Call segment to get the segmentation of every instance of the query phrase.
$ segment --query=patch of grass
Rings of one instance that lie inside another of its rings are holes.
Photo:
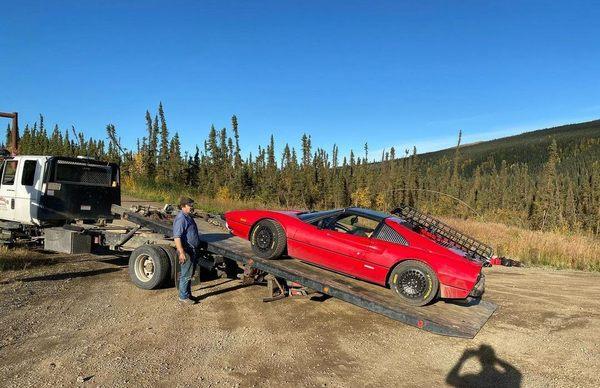
[[[506,256],[520,261],[526,264],[537,266],[548,266],[560,269],[573,269],[600,272],[600,245],[598,239],[591,236],[579,235],[570,235],[553,232],[534,231],[498,223],[486,222],[448,218],[444,218],[443,221],[471,236],[491,246],[498,256]]]
[[[163,203],[178,204],[180,196],[187,196],[195,200],[195,206],[197,209],[212,213],[223,213],[230,210],[236,209],[259,208],[271,208],[274,206],[269,206],[259,201],[248,201],[238,200],[224,196],[220,198],[211,198],[192,190],[188,187],[182,186],[180,187],[176,186],[160,187],[147,183],[127,179],[122,182],[122,194],[149,201]]]
[[[54,263],[55,260],[42,253],[21,248],[8,248],[4,246],[0,246],[0,271],[13,270],[21,270],[29,267],[50,264]]]

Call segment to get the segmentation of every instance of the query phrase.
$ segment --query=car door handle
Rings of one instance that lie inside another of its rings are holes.
[[[380,247],[376,245],[369,245],[365,247],[370,251],[374,252],[379,253],[383,252],[383,248]]]

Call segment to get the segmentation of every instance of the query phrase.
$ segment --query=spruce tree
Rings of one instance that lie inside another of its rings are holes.
[[[169,166],[168,162],[169,160],[169,148],[170,144],[169,137],[169,132],[168,130],[164,112],[162,102],[159,102],[158,115],[160,122],[160,147],[158,156],[157,173],[157,179],[164,181],[169,175]]]

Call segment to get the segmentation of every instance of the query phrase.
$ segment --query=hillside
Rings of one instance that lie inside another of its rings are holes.
[[[461,157],[469,161],[468,165],[475,166],[491,159],[499,166],[503,159],[510,165],[516,163],[526,163],[531,171],[538,171],[547,159],[548,150],[553,138],[557,143],[558,147],[566,157],[562,162],[566,162],[574,156],[579,160],[584,159],[588,161],[600,160],[600,147],[587,147],[581,152],[572,152],[576,147],[594,140],[600,141],[600,120],[566,125],[532,131],[513,136],[461,146]],[[445,158],[452,159],[455,153],[455,147],[442,150],[426,153],[420,155],[421,160],[432,164],[440,161]],[[474,169],[467,167],[464,172],[471,173]]]

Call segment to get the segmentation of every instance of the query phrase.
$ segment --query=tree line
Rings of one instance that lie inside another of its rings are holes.
[[[486,160],[475,160],[463,154],[460,135],[453,154],[435,158],[419,155],[416,149],[399,152],[393,147],[382,152],[375,163],[370,156],[367,142],[359,154],[353,151],[342,157],[336,144],[330,151],[313,145],[310,135],[303,134],[298,148],[286,143],[281,154],[276,154],[275,140],[272,134],[268,144],[243,158],[240,146],[240,137],[237,117],[232,115],[230,128],[210,128],[207,138],[192,153],[182,152],[179,134],[169,131],[162,103],[153,116],[148,110],[145,116],[145,135],[138,140],[134,149],[123,149],[114,124],[106,127],[107,139],[87,138],[73,127],[62,130],[56,125],[48,132],[42,115],[32,126],[27,125],[19,139],[19,154],[85,155],[120,163],[123,176],[150,186],[181,185],[208,196],[224,199],[256,200],[268,206],[312,209],[357,206],[388,210],[401,204],[407,204],[437,215],[475,217],[488,221],[507,223],[538,230],[586,231],[598,236],[600,232],[600,137],[583,137],[562,147],[554,140],[550,142],[547,150],[538,156],[540,163],[498,161],[491,156]]]

